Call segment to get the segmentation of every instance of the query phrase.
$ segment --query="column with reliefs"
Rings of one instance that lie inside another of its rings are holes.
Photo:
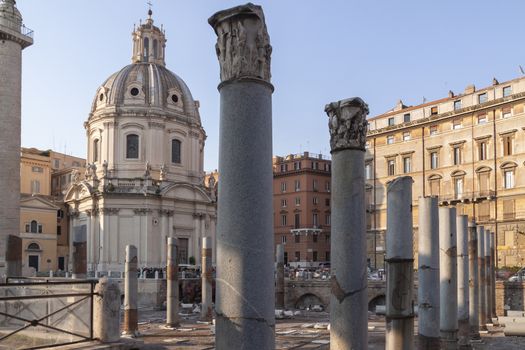
[[[218,212],[217,233],[216,320],[216,346],[217,350],[230,349],[275,349],[275,292],[273,267],[274,255],[272,188],[273,175],[272,168],[272,94],[274,89],[270,82],[270,64],[271,48],[262,8],[251,3],[217,12],[208,20],[217,35],[216,52],[219,60],[221,81],[219,85],[220,99],[219,171],[221,175],[219,186],[221,206]]]
[[[367,280],[366,231],[364,162],[367,122],[368,106],[361,98],[355,97],[328,104],[325,109],[329,119],[330,142],[332,158],[332,190],[331,265],[330,338],[330,350],[354,349],[366,349],[368,334],[367,317]]]

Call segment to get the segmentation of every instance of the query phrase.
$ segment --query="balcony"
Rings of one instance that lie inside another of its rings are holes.
[[[5,34],[17,36],[21,35],[24,37],[23,40],[28,42],[32,44],[33,42],[34,31],[26,27],[22,24],[18,22],[2,17],[0,20],[0,31],[5,33]]]
[[[492,190],[483,190],[485,191],[464,192],[461,194],[449,194],[438,197],[440,205],[452,205],[460,203],[478,203],[487,200],[492,200],[496,198],[496,192]]]
[[[304,228],[295,228],[290,230],[290,232],[294,235],[303,235],[308,236],[309,234],[316,235],[320,234],[322,231],[322,226],[320,225],[313,225],[312,227]]]

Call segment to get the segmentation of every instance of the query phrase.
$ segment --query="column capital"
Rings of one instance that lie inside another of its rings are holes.
[[[360,97],[354,97],[330,103],[325,106],[325,111],[329,118],[329,127],[331,152],[347,149],[355,149],[365,151],[366,135],[368,123],[366,119],[369,112],[368,106]]]
[[[261,80],[270,83],[271,74],[270,71],[270,65],[272,49],[268,34],[263,11],[261,7],[250,3],[247,4],[216,12],[208,21],[217,35],[216,51],[220,66],[220,72],[221,82],[247,78],[252,79]]]

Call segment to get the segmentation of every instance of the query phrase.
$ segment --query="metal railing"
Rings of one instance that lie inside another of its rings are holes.
[[[1,18],[0,21],[0,27],[2,27],[19,33],[32,39],[33,39],[34,35],[34,31],[28,28],[23,24],[10,20],[6,18]]]
[[[34,278],[8,278],[5,283],[0,284],[0,347],[31,349],[36,349],[61,346],[94,340],[93,327],[93,308],[96,280],[72,280],[58,279],[54,280]]]

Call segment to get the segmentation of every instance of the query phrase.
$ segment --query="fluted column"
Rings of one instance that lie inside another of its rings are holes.
[[[458,307],[457,290],[457,256],[456,217],[456,208],[440,207],[439,212],[440,259],[440,329],[442,349],[457,349],[457,343],[458,321],[457,316]]]
[[[469,272],[468,249],[468,215],[458,215],[456,221],[457,243],[457,257],[458,309],[458,345],[462,347],[469,345],[469,302]]]
[[[418,208],[419,213],[418,250],[418,275],[419,279],[418,296],[418,348],[421,350],[430,350],[439,348],[440,340],[439,324],[440,300],[438,291],[440,283],[439,268],[439,231],[438,208],[438,197],[420,197]]]
[[[272,158],[272,94],[274,89],[270,82],[270,61],[271,49],[262,8],[251,3],[216,12],[208,21],[217,35],[216,52],[219,60],[221,82],[219,86],[220,102],[219,169],[221,176],[219,184],[220,208],[218,212],[217,246],[216,313],[216,349],[275,349],[275,292],[273,266],[274,252],[272,186],[273,181]]]
[[[478,250],[477,227],[475,221],[468,222],[469,238],[469,309],[470,338],[476,340],[480,340],[479,327],[479,278],[478,255]]]
[[[386,350],[408,350],[413,349],[414,341],[413,279],[413,250],[412,197],[412,178],[407,176],[397,178],[387,184],[387,206],[386,263],[387,286],[386,301]]]
[[[368,313],[367,302],[367,269],[366,242],[364,161],[368,107],[362,99],[356,97],[328,104],[324,109],[329,117],[330,142],[332,157],[332,185],[331,268],[330,335],[330,350],[362,349],[366,348],[368,335],[367,320]]]

